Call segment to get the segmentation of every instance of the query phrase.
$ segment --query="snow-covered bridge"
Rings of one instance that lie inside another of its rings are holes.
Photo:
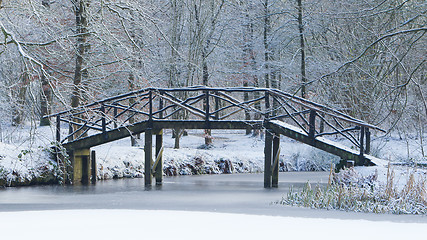
[[[145,184],[150,186],[154,175],[157,184],[161,184],[163,172],[162,158],[163,146],[163,129],[204,129],[208,139],[210,129],[242,129],[258,131],[265,130],[265,158],[264,187],[277,187],[278,180],[280,145],[280,134],[336,155],[342,158],[340,165],[351,159],[357,165],[368,165],[383,164],[382,160],[370,156],[370,130],[384,131],[378,127],[352,117],[333,109],[276,89],[256,88],[214,88],[198,86],[176,89],[162,88],[147,88],[98,101],[81,107],[46,116],[50,118],[56,117],[56,141],[59,146],[64,146],[70,156],[73,167],[72,182],[88,182],[90,177],[90,148],[99,145],[141,133],[145,133]],[[64,122],[68,124],[68,135],[61,134],[61,126]],[[331,140],[331,135],[341,139],[345,146]],[[155,154],[153,154],[153,135],[155,135]]]

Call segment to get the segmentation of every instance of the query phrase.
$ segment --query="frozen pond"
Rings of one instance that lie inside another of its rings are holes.
[[[346,212],[308,209],[271,204],[281,199],[289,190],[291,186],[298,188],[302,186],[308,181],[313,184],[317,183],[324,184],[328,183],[328,172],[288,172],[279,174],[279,189],[263,189],[263,174],[248,174],[214,175],[165,177],[163,186],[159,187],[154,186],[150,189],[144,188],[144,179],[125,179],[101,181],[95,185],[83,186],[40,186],[0,189],[0,212],[19,211],[51,210],[88,209],[127,209],[150,210],[171,210],[250,214],[259,215],[322,218],[351,219],[362,219],[378,221],[412,222],[427,223],[427,218],[422,216],[400,216],[385,214],[350,213]]]

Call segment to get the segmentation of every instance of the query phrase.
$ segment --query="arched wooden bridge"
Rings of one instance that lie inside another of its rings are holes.
[[[384,131],[378,127],[352,117],[333,109],[307,100],[276,89],[256,88],[213,88],[201,86],[175,89],[161,88],[147,88],[98,101],[87,105],[50,115],[46,117],[56,117],[56,141],[66,149],[70,154],[73,165],[73,182],[88,181],[87,177],[90,167],[90,148],[102,144],[141,133],[145,133],[145,184],[150,186],[154,175],[157,184],[161,184],[163,172],[162,155],[163,149],[162,129],[265,129],[265,158],[264,187],[276,187],[278,183],[279,160],[280,148],[280,134],[338,156],[343,160],[353,160],[356,165],[367,165],[384,164],[383,160],[370,156],[370,130]],[[335,135],[345,140],[346,146],[334,142],[324,137]],[[69,135],[61,136],[61,123],[67,123],[69,128]],[[156,135],[154,158],[152,135]]]

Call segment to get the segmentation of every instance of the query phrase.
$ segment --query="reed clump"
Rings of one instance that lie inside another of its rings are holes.
[[[308,181],[300,192],[292,190],[278,203],[287,205],[298,206],[321,209],[334,209],[347,211],[377,213],[408,214],[427,214],[426,176],[420,175],[417,176],[416,169],[408,173],[408,178],[406,182],[402,187],[396,184],[394,170],[389,166],[387,170],[387,180],[385,184],[377,181],[378,173],[376,172],[368,176],[363,177],[352,168],[346,169],[338,173],[334,173],[331,168],[329,181],[326,187],[322,187],[318,185],[312,186]]]

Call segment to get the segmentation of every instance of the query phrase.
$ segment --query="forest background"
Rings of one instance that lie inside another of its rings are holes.
[[[254,0],[0,0],[0,142],[8,142],[3,128],[25,124],[34,126],[50,124],[41,116],[54,112],[79,106],[95,100],[146,87],[168,87],[175,88],[197,85],[224,87],[240,86],[277,88],[326,105],[386,129],[388,134],[418,145],[417,154],[422,160],[426,156],[424,139],[427,125],[426,38],[426,1],[418,0]]]

